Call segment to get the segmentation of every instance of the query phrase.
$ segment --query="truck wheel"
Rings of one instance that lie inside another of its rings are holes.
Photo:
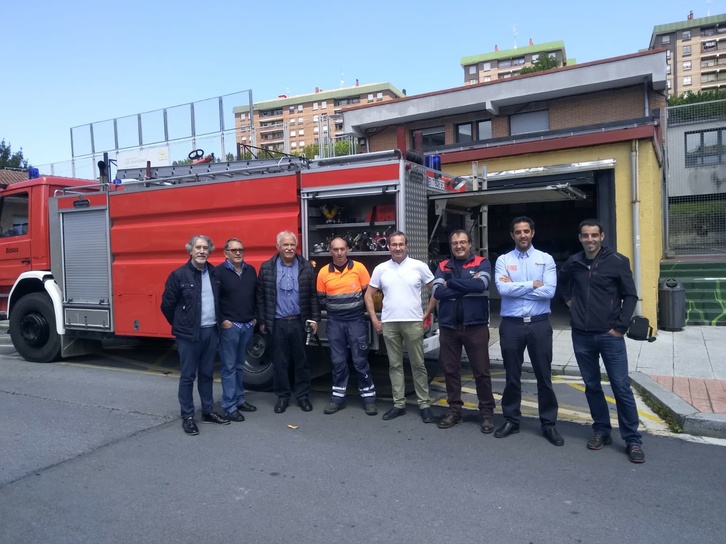
[[[252,390],[265,391],[271,391],[273,382],[273,370],[271,354],[268,348],[269,335],[263,335],[255,331],[247,349],[244,371],[244,387]]]
[[[22,297],[11,311],[9,329],[12,342],[15,348],[22,357],[28,361],[44,363],[55,361],[60,358],[61,350],[61,339],[56,329],[56,322],[53,305],[49,297],[43,293],[32,293]]]

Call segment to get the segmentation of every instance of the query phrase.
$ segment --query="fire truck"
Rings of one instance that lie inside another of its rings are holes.
[[[341,236],[349,242],[350,257],[362,262],[370,270],[390,257],[386,237],[396,229],[407,233],[409,257],[430,262],[434,226],[440,226],[441,214],[432,198],[466,190],[458,179],[427,167],[419,157],[396,150],[309,161],[292,155],[278,158],[118,170],[113,181],[106,176],[97,181],[46,176],[12,185],[1,192],[0,235],[0,312],[8,316],[11,341],[20,355],[28,361],[46,362],[94,352],[110,338],[171,338],[170,327],[158,309],[167,275],[188,258],[184,246],[193,234],[209,235],[219,249],[230,236],[242,239],[246,249],[245,260],[259,270],[260,264],[275,253],[276,234],[286,229],[298,234],[300,252],[319,269],[332,260],[326,246],[332,237]],[[245,380],[250,387],[265,388],[271,384],[272,371],[266,337],[258,332],[249,346]],[[435,324],[427,328],[425,347],[430,372],[435,372],[438,338]],[[371,364],[385,362],[385,347],[370,327]],[[325,363],[325,318],[310,361]],[[222,262],[221,250],[209,256],[214,265]],[[449,248],[444,232],[441,247]]]

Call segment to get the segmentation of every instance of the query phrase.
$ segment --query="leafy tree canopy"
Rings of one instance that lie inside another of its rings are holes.
[[[549,70],[559,67],[560,65],[559,61],[553,57],[549,57],[548,55],[540,54],[536,61],[530,66],[524,68],[519,71],[519,74],[525,74]]]
[[[22,147],[18,152],[12,153],[10,142],[6,143],[4,139],[0,142],[0,168],[6,168],[27,169],[28,165],[28,160],[24,158],[22,151]]]

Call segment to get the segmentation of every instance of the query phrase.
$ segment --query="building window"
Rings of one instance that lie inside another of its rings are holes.
[[[704,131],[688,133],[685,134],[685,164],[687,168],[693,167],[708,166],[726,164],[726,128],[721,128]]]
[[[294,125],[296,122],[295,118],[291,118],[289,122],[290,125]]]
[[[241,113],[239,118],[241,119],[239,120],[245,120],[246,118],[246,114],[242,113]]]
[[[705,52],[716,50],[717,44],[715,40],[710,40],[708,41],[704,41],[702,44],[702,51]]]
[[[672,84],[670,79],[668,79],[667,82],[667,89],[671,89]]]
[[[321,103],[321,107],[322,109],[326,109],[327,107],[327,101],[322,101]]]
[[[661,38],[661,43],[662,45],[666,45],[671,43],[671,36],[669,35],[663,35]]]
[[[469,72],[468,70],[469,75],[473,75],[477,73],[477,67],[476,65],[472,65],[470,66],[469,67]]]
[[[373,102],[374,100],[374,95],[372,94],[368,94],[367,99],[368,102]]]
[[[485,62],[483,65],[483,69],[484,71],[488,71],[491,70],[491,62]]]
[[[557,57],[557,56],[556,52],[550,52],[549,54],[548,52],[548,57],[551,58],[556,59]]]
[[[303,117],[299,117],[298,120],[298,124],[302,124],[304,123],[304,119]]]
[[[682,55],[685,56],[690,56],[691,54],[691,46],[689,45],[684,45],[682,49]]]
[[[511,59],[506,60],[500,61],[499,61],[498,65],[499,69],[511,67],[512,61],[511,63]]]
[[[491,76],[487,75],[488,76],[484,76],[484,82],[488,82],[491,81]]]
[[[340,99],[336,99],[334,103],[335,106],[342,106],[361,103],[360,102],[360,97],[355,96],[357,97],[351,97]]]
[[[481,141],[482,140],[487,140],[492,138],[492,120],[482,120],[477,122],[477,139]]]
[[[318,116],[317,114],[313,116],[313,122],[316,122],[316,124],[319,120],[319,114]]]
[[[445,135],[444,126],[436,126],[423,129],[415,130],[411,130],[411,137],[415,147],[417,143],[417,137],[420,132],[421,138],[422,151],[430,151],[442,146],[445,145]]]
[[[463,123],[455,125],[456,141],[458,143],[470,142],[473,141],[473,123]]]
[[[682,40],[690,40],[691,38],[691,31],[689,30],[685,30],[683,31],[682,32]]]
[[[470,86],[471,85],[478,83],[479,82],[475,79],[470,79],[469,82]]]
[[[693,63],[689,60],[690,61],[684,61],[683,64],[683,69],[684,71],[688,71],[691,70],[692,64]]]
[[[525,64],[525,60],[522,56],[521,58],[518,58],[512,59],[512,65],[514,66],[523,65]]]
[[[318,102],[314,102],[312,105],[313,110],[318,110],[319,105]]]
[[[690,86],[692,83],[692,77],[690,76],[684,76],[683,81],[683,85],[686,86]]]
[[[534,63],[539,59],[539,54],[533,54],[531,58],[531,62]]]
[[[289,112],[290,114],[294,114],[295,112],[295,106],[290,106],[289,108]]]
[[[318,134],[319,130],[319,127],[315,126],[317,127],[314,127],[313,132],[314,130],[314,134]]]
[[[290,137],[294,137],[296,136],[296,132],[297,131],[293,130],[291,131],[290,132]]]
[[[510,115],[510,134],[515,135],[539,132],[549,131],[549,114],[548,110],[536,111]]]
[[[383,94],[382,92],[378,92],[376,96],[376,100],[378,101],[382,101],[383,99]]]
[[[713,72],[715,73],[702,74],[701,76],[701,80],[702,84],[707,83],[718,80],[717,79],[717,73]]]
[[[669,63],[667,66],[667,74],[671,74],[671,66]]]
[[[666,51],[666,58],[669,59],[671,58],[671,50],[669,49],[667,50]]]
[[[304,112],[303,111],[303,105],[298,105],[297,107],[297,111],[300,113]]]
[[[299,147],[305,147],[305,143],[304,140],[300,140],[299,143]]]
[[[304,129],[300,129],[298,132],[299,137],[304,135]]]

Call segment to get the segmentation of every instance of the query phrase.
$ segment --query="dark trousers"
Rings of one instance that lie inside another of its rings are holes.
[[[201,400],[202,412],[205,414],[213,412],[213,382],[214,364],[216,356],[218,339],[217,326],[200,329],[199,339],[195,341],[176,339],[180,362],[180,374],[178,392],[178,397],[180,405],[182,418],[194,417],[193,385],[196,377],[199,396]]]
[[[551,367],[553,348],[551,325],[549,319],[526,323],[519,319],[511,319],[503,317],[500,326],[500,343],[503,361],[506,372],[506,383],[501,402],[502,411],[506,420],[518,426],[521,415],[521,372],[524,359],[524,350],[527,349],[537,382],[539,418],[543,430],[555,426],[558,409],[558,404],[551,381]]]
[[[488,345],[490,336],[487,324],[453,328],[440,328],[440,361],[444,369],[449,410],[457,415],[461,415],[463,403],[461,396],[461,365],[462,347],[465,348],[475,380],[479,412],[482,417],[491,417],[494,411],[495,403],[492,391],[489,351]]]
[[[575,355],[586,389],[585,393],[593,420],[593,432],[608,436],[611,432],[610,414],[601,383],[601,373],[599,359],[602,358],[615,399],[621,437],[626,444],[642,444],[642,437],[638,430],[639,422],[637,407],[631,387],[629,377],[627,352],[624,338],[613,336],[609,332],[589,333],[573,329],[572,338]]]
[[[290,399],[292,392],[289,373],[291,362],[293,366],[295,383],[294,392],[298,401],[308,397],[311,386],[311,371],[305,354],[304,330],[301,318],[295,319],[276,319],[272,333],[273,355],[273,391],[279,398]]]
[[[357,376],[358,390],[364,403],[374,403],[376,399],[375,387],[371,377],[368,359],[368,326],[365,320],[361,319],[347,320],[337,320],[330,317],[327,322],[327,333],[332,365],[332,395],[331,402],[338,404],[344,404],[349,376],[348,361],[348,350],[350,349],[351,356]]]

